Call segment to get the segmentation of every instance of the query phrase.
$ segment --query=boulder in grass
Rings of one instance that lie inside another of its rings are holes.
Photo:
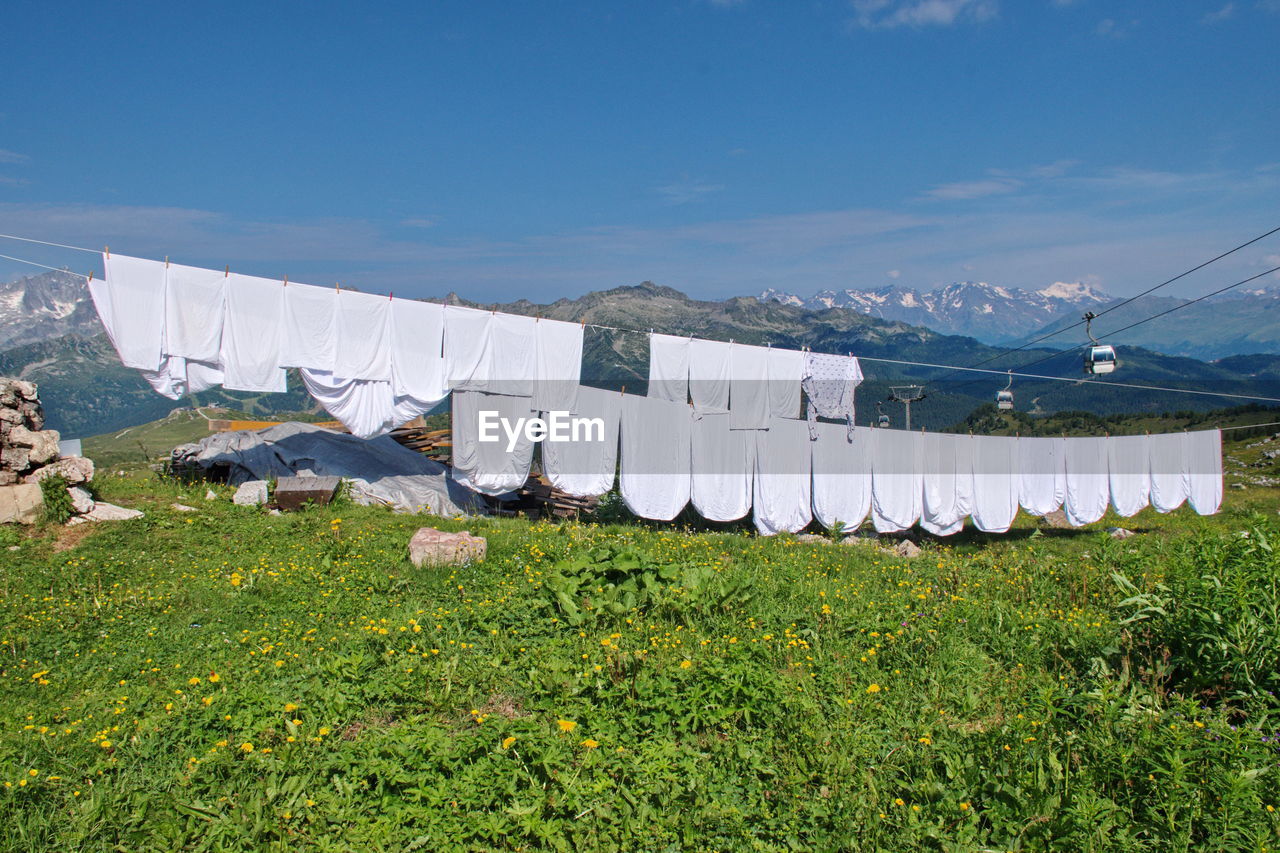
[[[92,480],[95,472],[94,463],[86,457],[66,457],[43,467],[26,476],[23,482],[32,483],[37,483],[49,476],[62,476],[69,485],[78,485]]]
[[[427,527],[419,529],[409,542],[409,556],[415,567],[451,565],[461,565],[483,560],[487,552],[487,542],[485,538],[473,535],[466,531],[451,533]]]
[[[237,490],[232,500],[236,505],[247,506],[258,506],[266,503],[268,499],[268,483],[263,480],[252,480],[242,484]]]
[[[74,512],[79,515],[85,514],[90,512],[95,508],[96,503],[88,491],[78,487],[72,487],[67,490],[71,498]]]
[[[831,541],[826,537],[818,534],[806,533],[802,533],[795,536],[795,541],[808,544],[827,544]]]
[[[142,511],[130,509],[107,503],[97,502],[92,510],[86,514],[74,517],[67,522],[68,527],[88,522],[120,521],[136,519],[143,516]]]
[[[0,486],[0,523],[12,523],[33,524],[40,520],[43,513],[43,494],[38,484],[19,484],[15,485]]]
[[[1045,526],[1054,529],[1071,529],[1072,527],[1063,510],[1059,509],[1048,513],[1043,516],[1043,522]]]
[[[1119,527],[1110,527],[1106,529],[1108,534],[1112,539],[1122,540],[1130,538],[1136,535],[1134,531]]]
[[[919,556],[922,552],[919,546],[908,539],[904,539],[893,548],[893,552],[898,556],[906,558],[914,558]]]

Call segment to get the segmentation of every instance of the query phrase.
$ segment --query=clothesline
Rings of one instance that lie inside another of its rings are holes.
[[[1100,381],[1094,380],[1024,373],[1015,371],[970,367],[859,355],[859,360],[866,361],[956,371],[972,372],[989,375],[1011,376],[1035,380],[1065,382],[1075,384]],[[1259,402],[1280,403],[1280,398],[1255,395],[1238,394],[1110,381],[1100,382],[1103,386],[1184,394]],[[596,323],[582,322],[581,326],[602,330],[634,334],[651,335],[656,331],[652,328],[647,331]],[[0,254],[0,258],[28,264],[50,270],[67,273],[91,280],[90,276],[16,257]],[[88,252],[97,254],[95,250],[4,234],[0,237]],[[772,343],[766,343],[765,347],[771,347]],[[692,340],[695,336],[679,336],[688,337]]]

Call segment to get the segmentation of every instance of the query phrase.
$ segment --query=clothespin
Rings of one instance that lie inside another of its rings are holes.
[[[229,264],[225,266],[224,273],[224,278],[229,277]]]
[[[584,330],[586,325],[585,320],[585,318],[581,320],[581,325]]]
[[[626,385],[621,385],[620,395],[625,395]]]
[[[92,282],[93,278],[93,270],[91,270],[88,276],[88,282]]]
[[[338,282],[335,282],[335,292],[340,292],[340,287]]]
[[[287,287],[288,283],[288,276],[286,273],[283,279],[283,286]]]
[[[110,257],[109,246],[104,246],[104,253],[106,258],[109,259]]]
[[[392,301],[394,298],[394,292],[391,292],[389,295],[389,301]]]
[[[165,265],[166,269],[168,269],[170,265],[169,260],[169,256],[165,256]]]

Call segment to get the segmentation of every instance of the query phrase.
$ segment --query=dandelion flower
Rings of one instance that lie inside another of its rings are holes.
[[[514,736],[509,736],[502,741],[502,749],[506,750],[510,748],[518,739]]]
[[[866,691],[867,693],[872,694],[880,692],[882,688],[876,683],[871,683],[868,687]]]
[[[599,745],[598,741],[591,738],[586,738],[580,744],[589,750],[597,748]]]
[[[968,802],[963,802],[959,804],[960,811],[967,811],[971,808],[971,804]]]
[[[570,733],[578,726],[577,722],[568,720],[560,719],[556,722],[560,730],[565,733]]]
[[[323,737],[329,735],[331,730],[329,727],[322,727],[318,730],[318,734]]]
[[[905,806],[905,801],[900,798],[895,798],[894,803],[897,806]]]
[[[297,710],[299,706],[296,704],[291,702],[285,704],[284,709],[285,712],[293,712]]]
[[[689,660],[683,660],[680,664],[680,669],[687,669],[692,666],[692,662]]]
[[[253,744],[248,742],[240,744],[240,750],[246,753],[252,753],[255,748]]]

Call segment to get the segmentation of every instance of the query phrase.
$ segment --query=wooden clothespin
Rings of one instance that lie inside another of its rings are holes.
[[[621,386],[620,395],[624,395],[626,390],[626,386],[625,384]]]
[[[88,282],[92,282],[93,278],[94,271],[92,269],[88,275]]]
[[[283,286],[287,287],[288,283],[288,276],[286,273],[283,279]]]
[[[225,278],[229,278],[229,264],[225,266],[224,272],[224,276]]]
[[[338,282],[335,282],[335,292],[340,292],[340,287]]]
[[[394,298],[394,292],[390,292],[389,295],[389,301],[392,301]]]
[[[107,259],[111,259],[110,258],[109,246],[104,246],[104,254]]]
[[[165,256],[165,266],[167,270],[170,267],[169,256]]]

